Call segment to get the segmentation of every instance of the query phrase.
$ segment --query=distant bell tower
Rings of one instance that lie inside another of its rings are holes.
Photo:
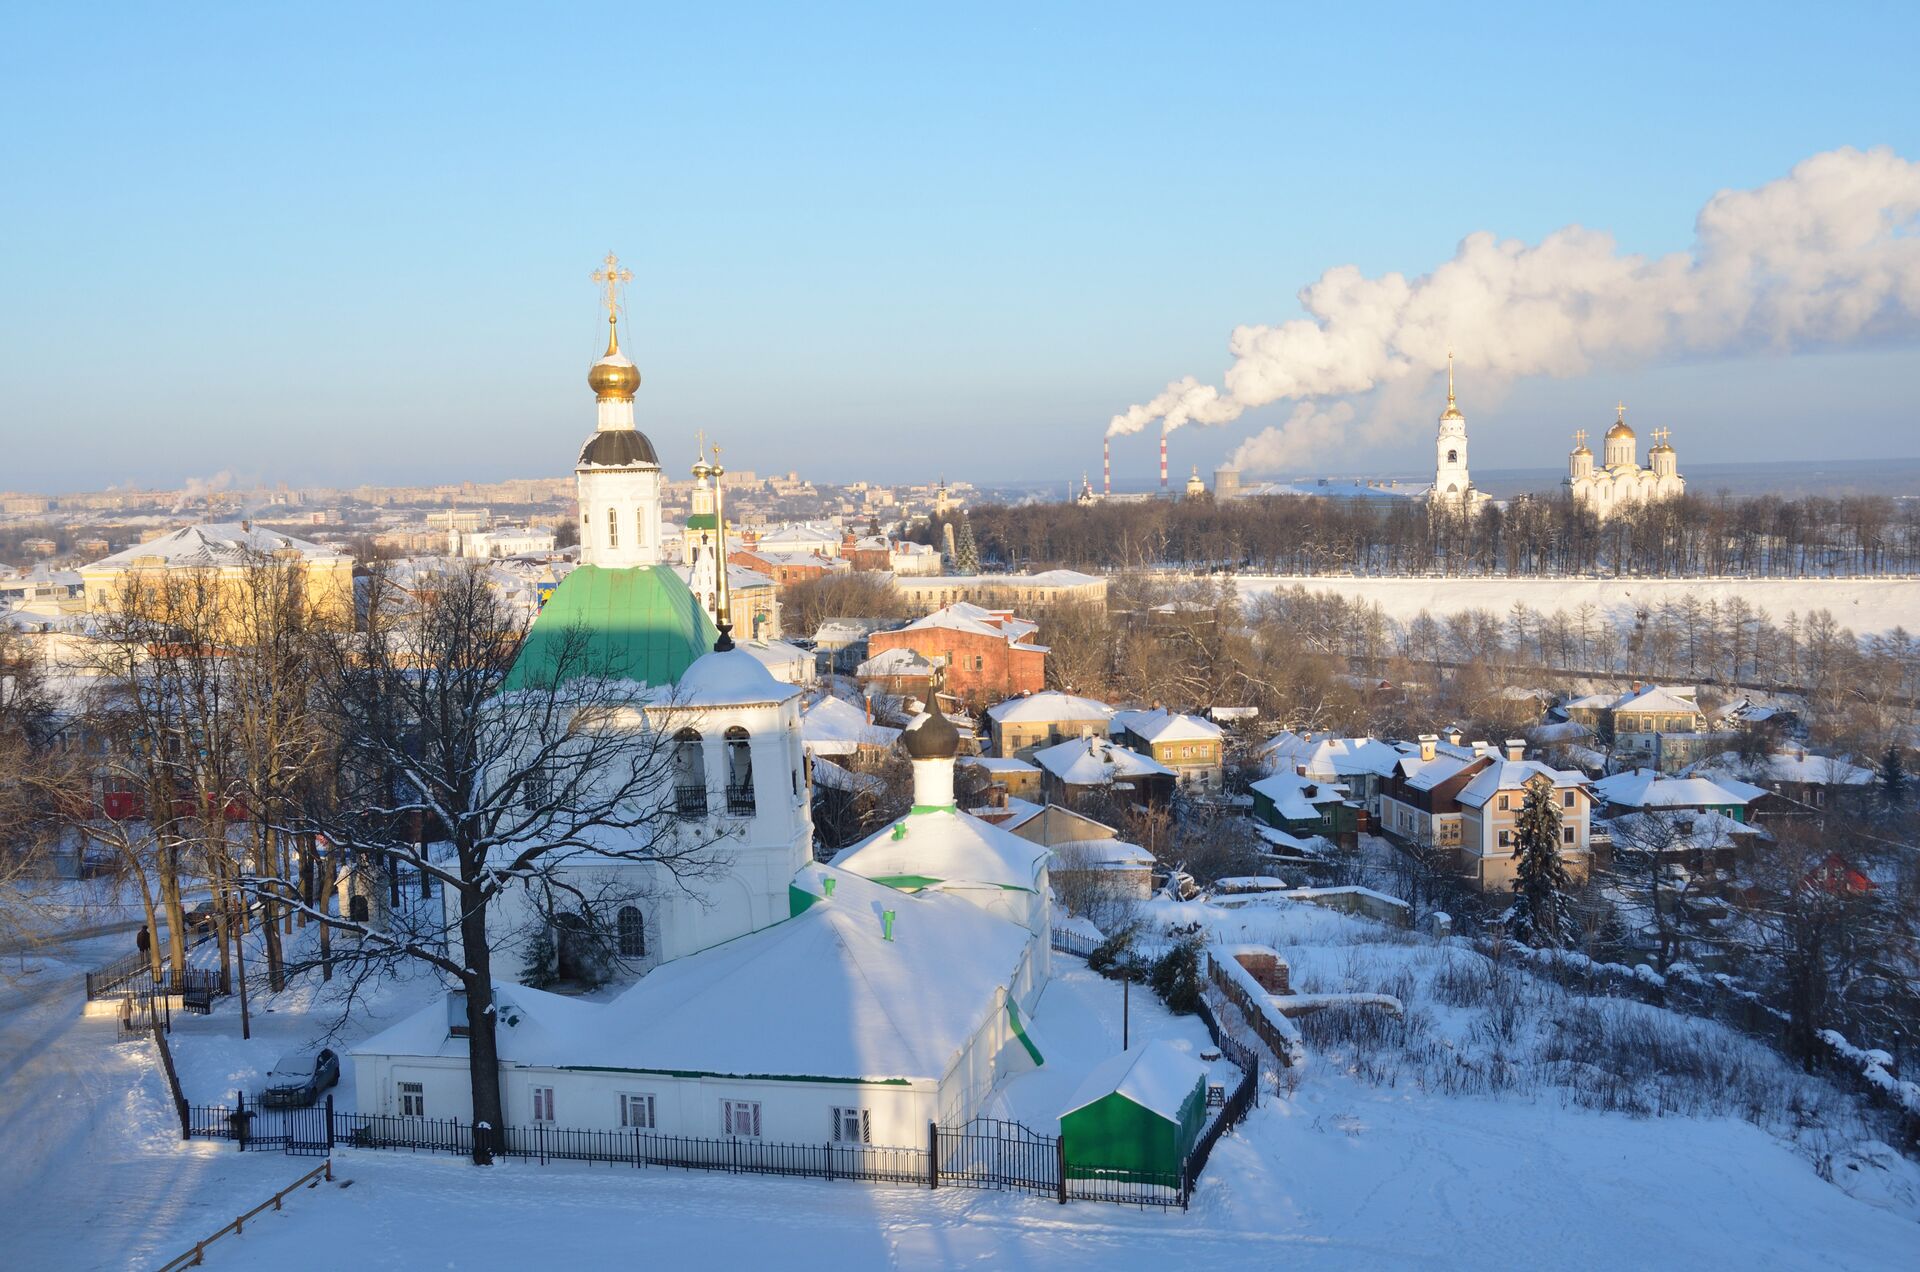
[[[633,278],[630,270],[622,268],[611,251],[590,278],[604,289],[609,331],[606,353],[591,367],[587,381],[596,393],[597,427],[580,451],[576,466],[582,564],[616,568],[650,566],[660,563],[662,471],[652,442],[634,426],[634,395],[642,379],[633,361],[621,352],[618,341],[619,287]]]
[[[1449,348],[1447,370],[1447,404],[1440,417],[1436,445],[1436,473],[1431,497],[1438,501],[1467,502],[1471,488],[1468,460],[1468,440],[1464,415],[1458,407],[1454,389],[1453,354]]]

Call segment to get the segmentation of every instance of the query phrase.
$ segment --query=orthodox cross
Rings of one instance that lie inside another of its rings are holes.
[[[1624,412],[1625,408],[1623,400],[1617,404],[1617,416],[1622,422],[1624,418]]]
[[[1670,437],[1671,432],[1670,428],[1662,428],[1654,429],[1652,435],[1655,441],[1664,444],[1667,438]]]
[[[1587,437],[1587,431],[1583,429],[1575,431],[1574,436],[1577,445],[1584,445]]]
[[[618,288],[632,280],[633,275],[630,269],[620,267],[617,256],[610,250],[603,262],[603,268],[594,271],[590,276],[591,280],[605,288],[605,303],[611,322],[617,319],[619,303]]]

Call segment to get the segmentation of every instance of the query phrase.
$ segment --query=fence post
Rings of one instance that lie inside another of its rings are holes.
[[[326,1142],[327,1147],[330,1153],[335,1146],[334,1125],[334,1109],[333,1096],[330,1091],[325,1098]]]
[[[937,1189],[939,1185],[939,1135],[937,1122],[929,1120],[929,1176],[928,1181],[930,1189]]]
[[[1067,1168],[1064,1144],[1064,1134],[1055,1140],[1055,1148],[1057,1183],[1057,1197],[1059,1204],[1065,1205],[1067,1201]]]

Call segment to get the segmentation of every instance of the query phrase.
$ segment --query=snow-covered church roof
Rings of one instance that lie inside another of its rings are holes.
[[[873,880],[948,885],[980,885],[1036,891],[1049,850],[967,813],[944,809],[913,813],[838,854],[831,864]]]

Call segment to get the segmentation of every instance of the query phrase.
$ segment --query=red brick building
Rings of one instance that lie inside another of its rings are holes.
[[[816,554],[798,554],[766,553],[743,549],[731,551],[728,558],[731,564],[771,577],[778,586],[820,578],[834,567],[834,563]]]
[[[889,649],[909,649],[945,670],[943,689],[975,708],[1018,694],[1036,692],[1044,687],[1045,648],[1032,642],[1038,625],[1003,611],[995,611],[962,602],[939,610],[900,629],[874,633],[867,639],[870,660]]]

